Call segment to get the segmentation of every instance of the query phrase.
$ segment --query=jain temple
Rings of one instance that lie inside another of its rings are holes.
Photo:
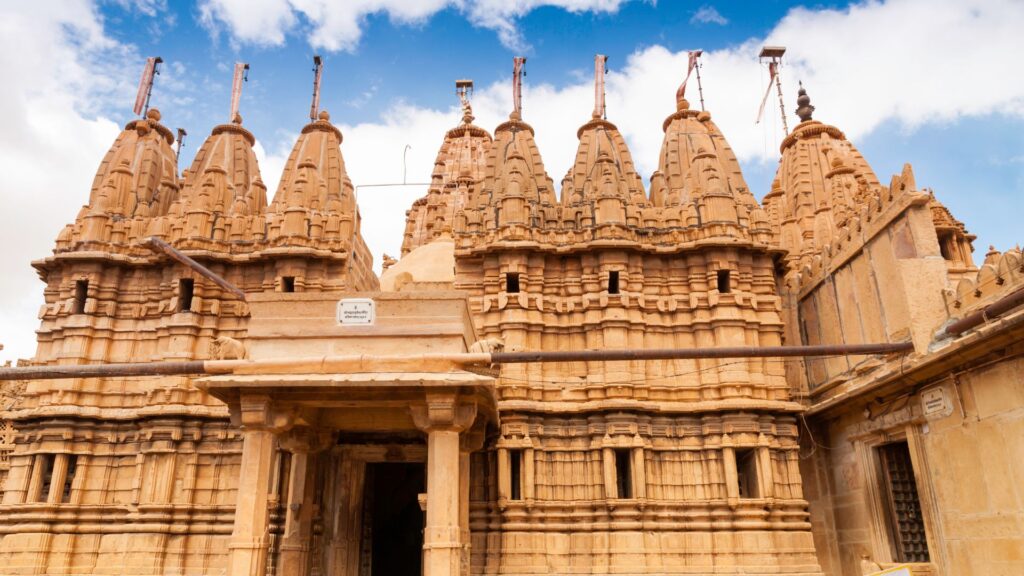
[[[777,174],[769,190],[752,190],[712,113],[664,93],[663,140],[656,173],[639,174],[623,135],[604,111],[601,73],[594,112],[579,109],[576,159],[556,184],[534,141],[541,130],[520,107],[518,59],[512,113],[499,126],[477,126],[466,98],[461,122],[437,137],[438,150],[428,192],[408,209],[401,252],[376,275],[343,154],[352,142],[315,106],[277,182],[264,182],[242,116],[213,128],[189,166],[178,166],[174,135],[154,107],[125,126],[88,182],[67,194],[86,203],[33,265],[45,286],[35,356],[0,372],[0,575],[265,576],[647,575],[848,576],[885,573],[939,576],[1024,574],[1024,259],[1018,247],[972,259],[972,235],[906,165],[897,176],[880,175],[802,88],[795,103],[800,122],[781,141]]]

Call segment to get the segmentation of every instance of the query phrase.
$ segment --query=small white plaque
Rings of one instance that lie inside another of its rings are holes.
[[[375,304],[374,300],[367,298],[350,298],[339,300],[337,307],[337,321],[339,325],[373,325],[375,322]]]
[[[949,416],[952,412],[952,404],[950,403],[944,386],[937,386],[921,391],[920,396],[924,416],[929,418]]]

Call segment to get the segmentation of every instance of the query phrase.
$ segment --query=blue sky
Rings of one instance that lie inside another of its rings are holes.
[[[0,290],[0,358],[29,357],[43,287],[28,264],[50,252],[55,235],[87,199],[93,172],[121,126],[131,118],[135,86],[145,57],[159,55],[166,61],[151,100],[170,127],[189,130],[180,166],[184,169],[213,126],[227,120],[232,64],[243,60],[252,66],[240,106],[245,126],[256,134],[264,178],[272,194],[285,158],[309,111],[312,54],[322,54],[326,61],[321,104],[345,133],[343,152],[356,185],[402,180],[402,149],[409,144],[408,181],[426,180],[445,129],[459,121],[453,80],[469,77],[477,83],[474,107],[479,125],[492,130],[509,112],[511,57],[528,56],[524,114],[535,129],[548,172],[557,183],[572,162],[576,128],[590,117],[594,53],[609,55],[608,116],[624,133],[638,167],[646,177],[656,166],[662,119],[674,110],[674,90],[685,70],[686,49],[705,49],[703,76],[708,108],[740,157],[749,185],[759,198],[766,193],[775,171],[782,131],[777,108],[770,108],[761,127],[753,122],[767,78],[755,55],[763,43],[789,47],[782,75],[790,126],[795,125],[796,80],[804,80],[817,109],[814,117],[845,130],[884,182],[906,162],[913,163],[919,186],[932,188],[977,237],[975,258],[980,260],[990,243],[1003,250],[1021,241],[1016,222],[1024,186],[1024,76],[1018,59],[1023,47],[1024,3],[1014,0],[894,0],[852,3],[636,1],[624,0],[151,0],[56,0],[0,4],[0,73],[6,87],[0,97],[0,192],[8,207],[0,216],[0,241],[19,248],[1,256],[9,277]],[[423,187],[371,189],[360,196],[365,236],[375,254],[399,252],[404,211]]]

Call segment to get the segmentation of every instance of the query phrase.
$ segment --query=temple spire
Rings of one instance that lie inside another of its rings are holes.
[[[606,114],[605,95],[605,81],[606,65],[608,57],[604,55],[598,54],[595,57],[595,107],[592,116],[595,118],[605,118]]]
[[[811,103],[810,98],[807,94],[806,90],[800,81],[799,86],[796,112],[802,123],[812,119],[812,114],[816,108]]]

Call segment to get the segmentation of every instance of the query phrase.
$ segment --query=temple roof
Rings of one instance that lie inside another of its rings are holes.
[[[840,129],[812,119],[813,107],[802,84],[799,91],[797,111],[803,121],[782,141],[780,164],[770,192],[765,197],[763,202],[777,228],[779,244],[790,252],[790,259],[806,260],[816,254],[831,242],[838,229],[846,225],[881,185],[876,175],[861,154]]]
[[[179,188],[176,154],[171,146],[174,141],[172,133],[160,123],[161,113],[154,108],[147,112],[146,118],[129,122],[114,142],[101,163],[93,182],[89,202],[93,209],[126,217],[162,215],[166,213],[170,204],[177,198]]]
[[[738,202],[751,208],[758,206],[744,179],[736,156],[718,127],[712,120],[709,112],[692,110],[685,99],[677,99],[676,111],[663,122],[664,137],[660,154],[658,171],[663,178],[664,186],[652,175],[651,202],[660,206],[672,206],[684,204],[691,200],[698,188],[707,184],[710,169],[714,171],[724,190]]]
[[[615,125],[601,118],[595,117],[580,127],[577,133],[579,143],[573,165],[564,179],[561,199],[564,206],[594,200],[599,182],[604,182],[605,168],[610,170],[615,192],[626,202],[636,205],[645,205],[647,201],[641,177],[637,172],[630,153],[624,139]]]
[[[463,101],[463,118],[458,126],[447,131],[435,160],[430,186],[426,195],[414,203],[407,215],[406,232],[402,247],[403,255],[440,237],[451,235],[454,214],[465,207],[469,201],[471,187],[483,181],[492,142],[492,136],[484,129],[471,123],[474,118],[468,101]]]
[[[556,203],[552,179],[548,175],[534,138],[534,129],[513,114],[509,120],[499,125],[495,131],[495,140],[491,147],[485,171],[484,192],[495,199],[505,194],[508,190],[513,174],[517,174],[527,201],[533,203],[544,203],[552,205]]]
[[[340,130],[331,124],[328,111],[321,111],[317,120],[305,125],[285,165],[280,182],[272,203],[271,211],[282,211],[287,206],[300,206],[307,209],[336,211],[345,210],[355,212],[355,203],[352,183],[348,176],[340,147],[343,138]]]
[[[255,137],[241,125],[241,117],[237,115],[232,123],[216,126],[198,151],[189,170],[185,173],[182,197],[185,210],[199,209],[222,213],[245,215],[262,214],[266,208],[266,188],[262,180],[253,148]]]

